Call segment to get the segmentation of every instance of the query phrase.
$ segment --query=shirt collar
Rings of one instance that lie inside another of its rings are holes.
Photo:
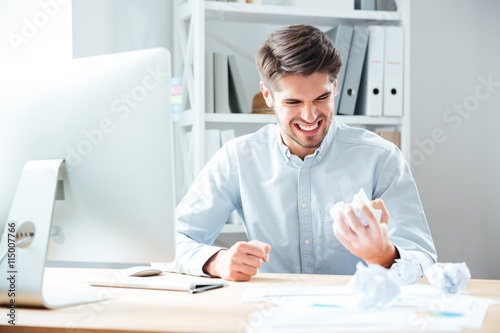
[[[319,148],[315,150],[313,154],[307,156],[320,156],[324,154],[328,149],[330,147],[338,128],[338,124],[335,118],[333,118],[329,128]],[[276,130],[276,139],[280,150],[284,157],[286,162],[288,163],[292,154],[287,146],[283,142],[279,128],[278,123],[275,128]]]

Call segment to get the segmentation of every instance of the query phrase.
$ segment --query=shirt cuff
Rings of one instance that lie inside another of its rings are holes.
[[[174,262],[164,263],[162,269],[167,272],[171,272],[180,273],[197,276],[210,277],[215,277],[211,275],[203,272],[203,267],[206,262],[215,254],[221,250],[225,249],[227,248],[206,245],[201,248],[187,260],[184,257],[182,260],[176,259]]]
[[[421,270],[421,275],[422,277],[426,269],[433,265],[436,262],[432,259],[426,254],[420,251],[409,250],[405,250],[396,246],[397,251],[398,250],[401,259],[406,259],[415,260],[419,263]]]

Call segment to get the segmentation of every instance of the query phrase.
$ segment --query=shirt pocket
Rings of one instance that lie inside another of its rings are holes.
[[[325,208],[323,222],[323,231],[325,246],[334,248],[336,250],[345,251],[349,252],[336,237],[333,230],[333,226],[334,220],[330,213],[330,209],[332,208],[334,204],[328,204]]]

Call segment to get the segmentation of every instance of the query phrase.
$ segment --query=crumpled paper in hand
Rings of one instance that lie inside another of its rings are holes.
[[[351,205],[355,214],[362,224],[366,227],[368,223],[363,214],[356,208],[359,203],[365,203],[374,215],[379,223],[381,218],[382,210],[373,208],[370,201],[365,193],[362,187],[359,192],[355,195]],[[344,213],[344,208],[345,210],[346,205],[342,200],[333,206],[330,211],[330,215],[334,220],[337,212],[337,210],[341,212],[345,222],[349,228],[350,227],[349,223]]]
[[[422,270],[421,266],[417,260],[412,258],[403,258],[395,260],[397,261],[390,267],[390,272],[393,273],[397,281],[402,285],[410,285],[416,283],[421,276],[422,278]]]
[[[358,262],[355,273],[348,283],[348,285],[362,293],[362,296],[358,304],[358,307],[366,310],[381,309],[390,304],[393,300],[397,298],[401,291],[398,282],[394,279],[394,275],[380,265],[372,264],[367,267],[361,262]]]
[[[436,263],[427,269],[425,271],[425,275],[431,285],[436,287],[447,293],[456,293],[465,288],[471,276],[470,271],[465,262],[460,263]]]

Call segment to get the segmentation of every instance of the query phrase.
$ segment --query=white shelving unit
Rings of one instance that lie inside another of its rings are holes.
[[[404,108],[402,117],[336,116],[336,119],[349,125],[366,127],[370,129],[387,126],[396,127],[401,133],[401,148],[408,161],[410,156],[409,60],[409,0],[402,0],[397,12],[346,10],[329,10],[325,8],[291,7],[287,6],[246,4],[197,0],[176,0],[174,18],[176,18],[174,29],[177,51],[174,55],[174,67],[183,73],[173,73],[183,77],[185,108],[182,121],[178,122],[176,128],[176,139],[180,148],[178,154],[183,162],[183,170],[179,170],[179,199],[183,196],[196,176],[204,165],[204,133],[206,128],[234,126],[241,129],[247,127],[250,133],[255,127],[277,122],[273,114],[239,114],[205,113],[205,74],[205,59],[207,24],[213,22],[228,22],[232,27],[239,24],[272,25],[311,24],[328,30],[340,24],[353,25],[392,25],[403,26],[405,31],[404,70]]]

